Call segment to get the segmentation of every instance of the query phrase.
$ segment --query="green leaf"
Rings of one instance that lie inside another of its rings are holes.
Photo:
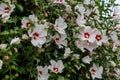
[[[65,80],[64,77],[60,76],[59,75],[58,80]]]
[[[39,1],[37,0],[35,0],[35,5],[38,6],[39,5]]]
[[[23,12],[23,6],[18,4],[16,4],[16,6],[20,12]]]

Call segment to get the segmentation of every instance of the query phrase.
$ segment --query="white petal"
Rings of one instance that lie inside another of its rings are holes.
[[[51,65],[54,66],[56,65],[56,61],[52,60],[50,60]]]
[[[58,60],[57,65],[59,69],[59,73],[61,73],[64,67],[62,60]]]
[[[58,32],[61,34],[65,34],[65,30],[60,28],[59,27]]]
[[[0,69],[2,69],[3,62],[4,61],[0,60]]]
[[[91,64],[90,63],[92,60],[93,59],[88,56],[86,56],[82,58],[82,61],[85,63]]]
[[[31,42],[34,46],[37,46],[39,42],[40,41],[36,40],[32,39]]]

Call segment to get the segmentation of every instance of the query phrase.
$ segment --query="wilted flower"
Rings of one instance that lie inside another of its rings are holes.
[[[7,45],[8,44],[0,44],[0,48],[1,50],[6,49]]]
[[[53,60],[50,60],[51,65],[49,67],[50,70],[55,73],[62,73],[62,71],[64,68],[64,66],[62,60],[58,60],[57,62]]]
[[[70,50],[70,48],[65,48],[64,58],[67,58],[73,51]]]
[[[16,53],[18,53],[18,49],[17,48],[13,48]]]
[[[20,38],[18,37],[19,38],[15,37],[14,40],[13,38],[10,44],[12,45],[13,44],[19,44],[20,42]]]
[[[29,38],[27,34],[23,34],[22,37],[22,39],[28,39]]]
[[[116,63],[113,61],[108,61],[112,64],[110,65],[114,67],[116,66]]]
[[[48,73],[48,67],[47,66],[43,67],[41,66],[37,66],[38,76],[38,80],[48,80],[48,79],[50,75]]]

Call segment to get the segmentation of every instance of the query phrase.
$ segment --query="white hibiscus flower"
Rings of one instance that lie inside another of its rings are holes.
[[[63,48],[63,46],[67,47],[67,40],[64,39],[66,39],[66,35],[61,35],[60,37],[57,33],[54,37],[54,39],[59,48]]]
[[[96,29],[92,29],[92,28],[88,26],[87,25],[81,33],[81,37],[80,37],[82,41],[85,41],[86,40],[92,43],[95,42],[95,37]]]
[[[101,46],[104,41],[105,44],[108,40],[107,36],[106,35],[106,30],[102,30],[102,33],[98,30],[97,29],[95,38],[97,45],[100,45]]]
[[[21,22],[22,24],[22,26],[20,27],[28,29],[31,25],[32,23],[36,25],[38,21],[38,18],[33,14],[31,15],[29,15],[28,19],[24,18],[23,18]]]
[[[93,63],[93,67],[91,67],[89,71],[90,71],[91,75],[93,80],[96,78],[102,79],[100,78],[102,78],[103,68],[102,66],[98,67],[94,64]]]
[[[47,66],[43,67],[41,66],[37,66],[38,76],[38,80],[48,80],[48,79],[50,75],[48,73],[48,67]]]
[[[53,60],[50,60],[51,66],[50,64],[49,69],[53,72],[57,74],[58,73],[62,73],[62,71],[64,68],[64,66],[62,60],[58,60],[57,62]]]
[[[11,14],[14,10],[15,6],[14,4],[11,4],[10,0],[5,0],[5,2],[9,3],[8,4],[4,3],[1,3],[0,6],[0,15],[2,15],[2,20],[4,23],[9,19]]]
[[[45,29],[47,25],[46,24],[42,25],[44,24],[38,24],[40,25],[36,25],[34,29],[33,30],[32,32],[31,28],[28,32],[29,36],[32,37],[31,43],[35,46],[39,47],[40,49],[42,46],[46,41],[47,31]]]
[[[65,31],[66,27],[67,29],[67,24],[65,23],[63,18],[62,17],[58,17],[60,18],[56,19],[54,27],[54,29],[60,33],[61,34],[66,34]]]

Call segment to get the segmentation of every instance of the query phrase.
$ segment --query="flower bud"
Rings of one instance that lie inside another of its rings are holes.
[[[28,39],[29,38],[27,34],[23,34],[22,37],[22,39]]]
[[[7,56],[4,56],[4,60],[9,60],[9,56],[5,55]]]
[[[115,67],[116,65],[117,64],[113,61],[111,61],[110,60],[111,66]]]

